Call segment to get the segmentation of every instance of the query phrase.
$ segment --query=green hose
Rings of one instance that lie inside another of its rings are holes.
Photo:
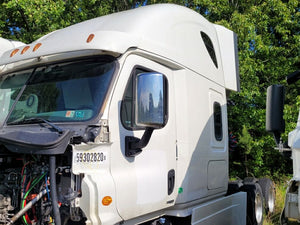
[[[43,178],[46,174],[45,172],[43,175],[38,178],[34,179],[33,183],[32,183],[31,187],[26,193],[24,196],[22,203],[21,208],[24,208],[25,199],[26,199],[28,195],[31,191]],[[24,215],[22,216],[24,217],[22,217],[25,224],[28,225],[28,224]]]

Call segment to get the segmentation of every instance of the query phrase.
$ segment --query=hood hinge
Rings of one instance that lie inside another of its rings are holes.
[[[108,123],[108,120],[100,120],[100,131],[99,135],[95,138],[95,143],[99,144],[102,143],[109,143],[110,141],[110,135]]]

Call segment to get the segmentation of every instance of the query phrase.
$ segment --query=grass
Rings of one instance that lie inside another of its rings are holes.
[[[282,212],[283,206],[284,208],[285,193],[287,186],[287,182],[279,182],[281,183],[276,183],[276,198],[275,211],[273,214],[269,215],[264,215],[264,220],[263,225],[280,225],[280,216]]]
[[[264,220],[263,225],[280,225],[280,216],[284,207],[285,196],[286,192],[287,184],[287,180],[284,181],[276,183],[276,198],[275,211],[273,214],[269,215],[264,215]],[[293,221],[289,220],[288,225],[293,225],[300,224],[296,221]]]

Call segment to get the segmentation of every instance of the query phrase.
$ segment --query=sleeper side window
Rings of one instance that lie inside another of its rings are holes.
[[[205,33],[201,31],[200,33],[206,48],[213,62],[216,67],[217,68],[218,68],[218,64],[215,51],[213,44],[209,36]]]
[[[214,102],[213,109],[214,125],[214,127],[215,137],[217,141],[221,141],[223,139],[222,116],[221,106],[220,103],[216,102]]]

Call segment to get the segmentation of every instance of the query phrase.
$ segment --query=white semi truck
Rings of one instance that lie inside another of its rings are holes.
[[[109,15],[83,22],[51,33],[30,44],[7,51],[0,57],[0,103],[2,107],[0,125],[0,224],[76,224],[81,225],[142,224],[247,224],[262,224],[263,202],[261,187],[254,179],[247,179],[243,182],[228,182],[228,136],[226,96],[231,91],[239,91],[239,79],[236,35],[224,27],[212,24],[197,13],[182,6],[165,4],[153,5]],[[262,185],[263,192],[266,185]]]
[[[0,37],[0,58],[2,54],[7,51],[11,49],[17,48],[17,47],[25,45],[24,43],[17,41],[5,39]],[[0,68],[1,70],[1,66]],[[2,66],[3,68],[3,65]]]
[[[274,138],[277,145],[276,149],[282,152],[287,151],[292,151],[293,171],[293,177],[290,181],[287,189],[286,194],[285,202],[281,217],[281,222],[283,222],[288,218],[300,220],[300,190],[299,186],[300,182],[300,163],[299,159],[300,141],[300,113],[299,115],[296,128],[288,134],[288,141],[287,146],[281,138],[281,133],[285,132],[285,122],[283,118],[283,114],[285,93],[285,87],[282,85],[271,85],[267,90],[267,99],[266,122],[266,129],[274,134]],[[297,82],[300,78],[300,72],[299,70],[287,76],[287,82],[289,85]]]
[[[25,45],[24,43],[17,41],[6,39],[0,37],[0,57],[5,52],[11,49],[12,49]],[[5,114],[5,113],[2,113],[2,109],[3,111],[7,108],[2,101],[2,99],[5,97],[1,95],[0,100],[1,103],[0,108],[0,121],[4,120]],[[4,67],[4,66],[1,62],[0,65],[0,72]]]
[[[20,46],[23,46],[24,44],[24,43],[17,41],[5,39],[0,37],[0,47],[1,45],[0,52],[0,56],[6,51],[11,49],[16,48]]]

